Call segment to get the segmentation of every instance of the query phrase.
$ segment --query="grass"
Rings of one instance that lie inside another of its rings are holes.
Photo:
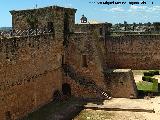
[[[136,82],[137,88],[137,89],[142,91],[149,92],[158,92],[158,81],[157,80],[155,81],[152,83],[153,82],[141,81],[137,83]]]

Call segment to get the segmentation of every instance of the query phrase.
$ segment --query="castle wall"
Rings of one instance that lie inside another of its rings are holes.
[[[53,98],[54,91],[59,90],[61,91],[62,79],[61,57],[63,50],[63,41],[59,41],[55,39],[52,34],[46,34],[42,35],[32,36],[26,37],[22,37],[6,38],[0,39],[0,79],[0,97],[0,120],[5,120],[6,116],[11,115],[12,119],[15,119],[21,117],[47,103],[51,101]]]
[[[65,59],[65,64],[66,64],[70,65],[79,76],[83,76],[84,78],[96,83],[97,86],[105,90],[106,88],[105,84],[104,83],[104,77],[102,71],[103,71],[102,64],[100,60],[100,56],[99,55],[96,47],[94,42],[94,38],[93,35],[85,33],[75,33],[71,35],[70,35],[68,47],[66,47],[64,51],[66,52],[64,53]],[[67,78],[63,80],[68,83],[71,84],[72,91],[72,95],[79,97],[83,97],[87,98],[94,97],[99,97],[100,93],[97,94],[95,90],[80,85],[78,82],[74,82],[77,80],[74,80],[70,77]],[[83,66],[83,55],[87,56],[86,57],[87,66]]]
[[[111,69],[106,71],[105,70],[106,78],[106,85],[108,86],[108,90],[112,97],[125,98],[137,98],[137,89],[133,74],[131,70],[129,69]]]
[[[111,29],[110,24],[104,23],[100,23],[98,24],[75,24],[75,31],[78,32],[94,32],[92,31],[96,32],[96,34],[104,40],[106,36],[110,31],[110,27]]]
[[[106,60],[107,68],[116,68],[121,69],[119,68],[125,69],[123,68],[132,69],[159,69],[160,65],[160,52],[159,54],[160,47],[159,49],[160,43],[160,35],[127,35],[123,36],[108,36],[108,38],[106,38],[105,47],[106,45]]]
[[[55,6],[52,6],[43,8],[36,9],[24,10],[14,11],[16,10],[10,11],[12,15],[12,25],[14,30],[28,30],[32,28],[33,29],[47,30],[49,28],[48,23],[51,22],[53,23],[53,27],[54,31],[53,32],[55,35],[56,39],[63,39],[64,35],[64,32],[66,28],[64,28],[65,24],[66,21],[67,23],[67,32],[73,32],[75,21],[75,15],[76,9],[66,8]]]

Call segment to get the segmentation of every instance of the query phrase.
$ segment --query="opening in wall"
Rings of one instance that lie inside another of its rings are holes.
[[[88,67],[87,60],[87,56],[86,55],[82,55],[82,67]]]
[[[54,29],[53,22],[48,22],[47,24],[47,28],[49,33],[54,32]]]
[[[71,87],[68,83],[64,83],[62,86],[62,89],[63,95],[71,96]]]
[[[103,31],[101,27],[99,30],[99,34],[102,35],[103,35]]]
[[[11,120],[11,113],[12,112],[9,111],[5,112],[5,115],[6,119],[4,120]]]
[[[62,61],[61,62],[63,66],[65,64],[64,55],[62,55]]]

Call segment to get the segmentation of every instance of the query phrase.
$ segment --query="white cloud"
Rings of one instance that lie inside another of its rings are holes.
[[[115,7],[108,9],[110,8],[105,8],[101,10],[104,11],[109,12],[107,11],[114,12],[124,12],[124,11],[128,12],[132,12],[137,13],[137,12],[141,12],[145,13],[143,12],[148,13],[152,12],[155,13],[160,12],[160,6],[153,6],[151,7],[147,6],[143,6],[131,5],[128,10],[123,8],[124,7],[118,7],[120,6]]]
[[[123,12],[125,10],[121,7],[114,7],[116,8],[111,8],[110,11],[115,12]]]
[[[148,7],[146,6],[139,6],[133,5],[129,8],[132,10],[144,10]]]
[[[160,6],[154,6],[150,8],[152,12],[153,11],[160,11]]]
[[[160,6],[154,6],[150,7],[146,6],[141,6],[131,5],[128,11],[131,12],[141,11],[142,12],[160,12]]]
[[[123,12],[125,10],[121,7],[116,7],[112,8],[108,9],[109,8],[102,9],[102,11],[106,11],[117,12]]]

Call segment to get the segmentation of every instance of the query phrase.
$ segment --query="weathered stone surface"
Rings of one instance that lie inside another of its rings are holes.
[[[159,69],[160,65],[160,54],[158,51],[160,50],[159,45],[160,47],[160,35],[127,35],[123,36],[111,36],[106,39],[105,48],[106,46],[106,63],[109,69],[110,68],[117,68],[124,69],[122,68],[131,69]]]
[[[109,62],[111,61],[111,65],[116,64],[113,61],[113,57],[109,53],[116,48],[118,43],[113,44],[108,37],[109,27],[107,24],[97,24],[75,25],[75,9],[66,8],[54,6],[44,8],[29,10],[11,11],[13,19],[13,32],[19,30],[38,29],[43,29],[52,27],[54,30],[50,32],[39,34],[20,36],[13,36],[9,38],[1,38],[0,41],[0,94],[0,120],[5,120],[6,116],[11,116],[12,119],[16,119],[21,117],[49,102],[53,99],[53,95],[56,90],[63,92],[62,84],[68,83],[71,88],[71,94],[78,97],[90,98],[101,97],[107,90],[116,97],[128,97],[131,95],[136,96],[131,71],[124,72],[114,72],[107,80],[104,71],[106,64],[109,66]],[[64,73],[64,64],[70,67],[70,71]],[[121,85],[118,81],[122,77],[125,85]],[[49,27],[50,22],[54,24]],[[125,89],[127,93],[122,93]],[[120,57],[115,56],[117,60]],[[111,46],[113,49],[109,50]],[[126,66],[127,62],[124,63]],[[129,51],[125,49],[125,51]]]
[[[105,71],[106,77],[106,84],[108,87],[108,91],[111,95],[111,96],[115,97],[132,98],[137,98],[137,90],[133,74],[131,70],[129,69],[111,69],[113,70],[109,70]]]
[[[55,90],[61,90],[62,78],[61,63],[61,59],[63,47],[62,41],[55,40],[52,34],[45,34],[47,35],[38,36],[22,37],[18,37],[7,39],[1,39],[3,42],[2,50],[0,53],[1,58],[0,65],[1,63],[0,72],[0,96],[1,94],[0,101],[0,119],[3,120],[5,119],[5,112],[10,111],[12,118],[15,119],[22,116],[47,103],[53,99],[53,94]],[[12,44],[13,40],[16,45]]]

